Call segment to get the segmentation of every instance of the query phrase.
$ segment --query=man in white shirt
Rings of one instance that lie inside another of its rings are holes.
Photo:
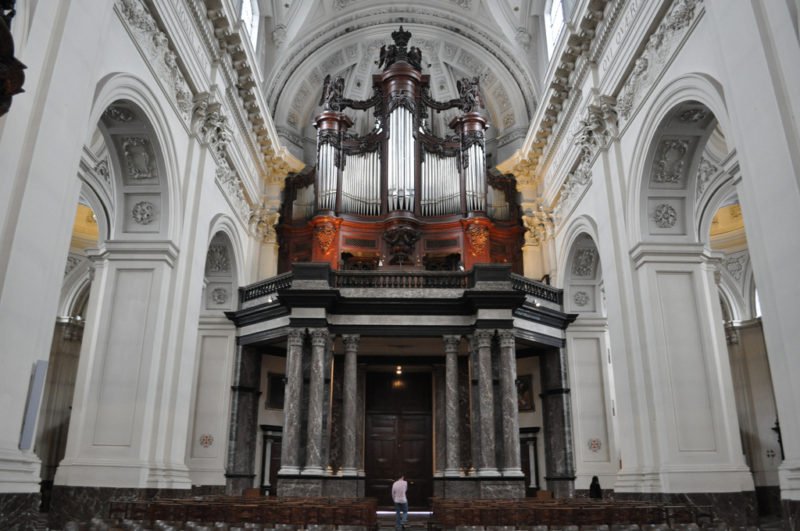
[[[408,508],[408,503],[406,495],[408,485],[402,474],[399,479],[393,483],[391,491],[393,501],[395,505],[396,515],[396,529],[399,530],[405,527],[407,522]]]

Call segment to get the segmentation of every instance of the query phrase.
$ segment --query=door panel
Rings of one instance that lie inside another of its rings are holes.
[[[390,373],[369,373],[367,379],[367,390],[365,447],[366,495],[377,498],[380,506],[391,506],[391,484],[403,473],[409,482],[408,495],[409,505],[413,507],[425,507],[429,505],[428,499],[432,494],[432,451],[431,378],[429,373],[414,373],[402,376],[402,380]]]

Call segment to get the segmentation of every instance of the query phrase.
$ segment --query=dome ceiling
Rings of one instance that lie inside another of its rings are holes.
[[[292,152],[307,163],[313,163],[314,130],[311,123],[320,109],[318,104],[325,75],[342,76],[345,81],[345,97],[353,99],[366,99],[372,95],[372,75],[380,72],[377,65],[380,46],[391,43],[391,33],[401,24],[413,34],[409,45],[422,49],[423,73],[430,75],[432,97],[441,101],[457,97],[456,81],[461,78],[478,76],[491,124],[488,147],[490,152],[497,152],[495,162],[518,147],[524,138],[530,118],[539,99],[540,72],[547,65],[542,46],[536,44],[544,38],[539,30],[540,18],[533,11],[540,2],[521,0],[427,0],[401,3],[381,0],[274,0],[269,11],[273,32],[267,39],[265,82],[266,94],[279,134]],[[444,112],[432,118],[432,128],[440,136],[451,116]],[[353,114],[357,130],[362,133],[372,126],[372,116]]]

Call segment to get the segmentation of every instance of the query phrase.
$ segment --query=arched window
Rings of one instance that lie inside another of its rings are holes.
[[[545,10],[545,30],[548,58],[552,57],[553,51],[556,43],[564,27],[564,16],[562,0],[551,0]]]
[[[242,0],[240,15],[240,19],[249,36],[252,47],[255,51],[257,48],[260,12],[257,0]]]

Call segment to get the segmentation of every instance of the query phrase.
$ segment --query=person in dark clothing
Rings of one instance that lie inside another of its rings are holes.
[[[602,499],[602,489],[597,476],[593,476],[589,488],[589,497],[593,499]]]

